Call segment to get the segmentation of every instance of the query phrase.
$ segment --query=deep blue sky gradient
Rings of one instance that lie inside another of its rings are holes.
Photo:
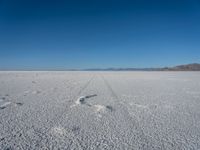
[[[46,70],[51,69],[65,69],[96,68],[119,67],[156,67],[171,66],[179,64],[184,64],[196,62],[200,62],[200,0],[133,0],[129,1],[125,0],[69,0],[0,0],[0,69],[11,69],[32,70],[42,69]]]

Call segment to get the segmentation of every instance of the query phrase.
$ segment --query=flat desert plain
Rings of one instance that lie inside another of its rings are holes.
[[[90,150],[115,149],[123,150],[128,149],[139,150],[184,150],[196,150],[200,149],[200,72],[96,72],[76,71],[72,72],[68,71],[23,71],[2,71],[0,74],[0,149],[13,150],[22,149],[26,150],[31,149],[49,149]]]

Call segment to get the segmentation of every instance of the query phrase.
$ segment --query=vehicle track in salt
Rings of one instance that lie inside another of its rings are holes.
[[[66,145],[71,149],[75,143],[75,148],[88,149],[98,149],[99,146],[105,145],[109,149],[132,149],[134,148],[147,149],[150,142],[145,134],[141,128],[138,121],[136,117],[130,115],[125,105],[118,97],[106,79],[102,75],[97,75],[98,79],[93,82],[92,86],[89,86],[86,92],[82,92],[87,96],[91,91],[98,95],[92,99],[85,100],[85,103],[82,103],[75,105],[76,107],[74,110],[76,114],[74,117],[72,111],[70,116],[67,115],[63,117],[59,125],[55,127],[56,131],[61,132],[61,138],[63,136],[66,142],[72,139],[72,144]],[[80,140],[81,138],[89,136],[83,133],[88,130],[84,128],[89,125],[91,128],[89,135],[98,134],[92,138],[92,142],[85,140]],[[66,121],[66,117],[72,118],[71,125],[64,125]],[[74,126],[72,129],[71,127],[74,123],[76,131],[76,128],[80,134],[74,133]],[[81,124],[75,121],[73,121],[73,117],[79,120]],[[86,121],[87,117],[92,118]],[[97,89],[100,85],[101,89]],[[103,102],[101,98],[105,98]],[[90,122],[94,125],[90,125],[89,123]],[[101,143],[97,146],[96,143]],[[49,144],[47,141],[45,145]],[[92,122],[97,121],[94,123]]]
[[[124,118],[128,124],[129,127],[130,125],[130,129],[134,129],[135,128],[140,135],[135,135],[141,138],[139,139],[144,141],[143,142],[139,147],[143,149],[148,149],[148,147],[150,143],[149,136],[145,134],[143,130],[140,126],[137,116],[134,116],[129,113],[128,110],[127,105],[126,107],[124,103],[123,105],[123,101],[121,100],[120,99],[115,92],[110,84],[105,77],[102,74],[100,75],[104,83],[108,90],[111,94],[111,95],[115,100],[118,106],[120,106],[121,109],[120,110],[122,114],[121,114],[122,116],[120,117],[124,117]],[[113,120],[116,122],[117,121],[117,118],[115,118],[116,120]],[[151,146],[153,144],[152,142]],[[131,146],[133,145],[128,145]]]
[[[61,112],[59,116],[55,117],[54,119],[50,121],[51,123],[51,124],[47,130],[44,132],[39,134],[42,134],[42,137],[37,147],[42,148],[43,145],[41,145],[45,143],[40,142],[45,139],[46,140],[48,140],[48,134],[55,125],[56,124],[60,124],[60,122],[61,122],[64,115],[66,115],[67,108],[69,107],[66,107],[70,105],[68,103],[65,107],[65,109]],[[87,88],[94,79],[95,77],[95,75],[93,75],[83,86],[76,95],[72,98],[71,102],[74,102],[77,98],[77,96],[80,96],[83,91]],[[47,143],[48,143],[48,141],[44,142]]]
[[[45,139],[52,128],[55,124],[59,124],[63,115],[65,115],[67,107],[70,104],[68,103],[67,103],[63,110],[58,113],[60,114],[56,116],[56,117],[49,121],[49,128],[41,132],[41,131],[33,126],[29,127],[25,129],[21,127],[17,126],[14,128],[19,128],[16,132],[15,130],[15,134],[11,133],[10,133],[6,136],[0,137],[0,142],[2,142],[7,139],[12,139],[16,137],[24,138],[22,139],[25,141],[27,141],[27,145],[31,140],[30,138],[30,141],[27,139],[28,138],[23,136],[27,134],[25,133],[29,131],[34,131],[32,132],[40,138],[37,140],[35,145],[39,148],[40,148],[42,143],[40,142],[44,139]],[[77,98],[89,85],[95,77],[95,75],[92,75],[92,76],[80,89],[78,93],[74,96],[70,102],[74,102]],[[16,102],[16,105],[20,105],[23,103],[19,102]],[[23,119],[19,121],[24,121],[27,120],[23,116]],[[21,96],[25,96],[23,95],[18,95]],[[22,148],[23,146],[20,148]]]
[[[108,136],[107,133],[110,135],[114,132],[115,135],[120,135],[113,130],[112,126],[113,126],[113,121],[108,118],[113,119],[112,114],[115,110],[112,106],[107,104],[110,103],[109,99],[111,99],[110,94],[106,88],[104,83],[98,74],[93,81],[86,90],[81,93],[82,96],[77,99],[72,106],[70,112],[64,116],[63,116],[62,120],[59,125],[54,127],[56,130],[58,129],[65,134],[59,135],[62,137],[53,137],[52,143],[58,138],[62,138],[57,142],[61,144],[57,145],[56,143],[54,144],[58,146],[61,145],[69,147],[69,149],[73,149],[73,147],[76,149],[80,148],[83,149],[97,149],[96,145],[100,142],[107,142],[108,145],[113,142],[108,140],[112,136],[105,138],[105,136]],[[74,125],[76,130],[78,133],[74,132]],[[62,142],[63,139],[66,142]],[[64,144],[68,142],[68,145]],[[109,126],[110,122],[112,125]],[[90,132],[86,134],[85,132]],[[111,129],[110,131],[107,129]],[[70,122],[67,124],[65,123]],[[117,137],[120,138],[120,136]],[[90,139],[87,138],[90,137]],[[83,103],[82,101],[83,98]],[[52,135],[55,136],[57,135]]]

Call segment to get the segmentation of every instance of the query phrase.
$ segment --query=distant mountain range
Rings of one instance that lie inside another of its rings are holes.
[[[162,70],[166,71],[164,70],[171,71],[200,71],[200,64],[196,63],[192,63],[194,64],[179,65],[174,67],[171,67],[167,68],[169,67],[163,68],[162,69]]]
[[[156,68],[107,68],[103,69],[95,68],[88,69],[84,69],[84,71],[200,71],[200,64],[196,63],[191,63],[193,64],[179,65],[174,67],[170,67]]]

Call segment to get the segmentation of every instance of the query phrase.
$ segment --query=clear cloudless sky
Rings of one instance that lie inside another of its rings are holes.
[[[16,69],[27,70],[71,69],[120,67],[160,67],[191,63],[195,62],[200,63],[200,0],[105,0],[0,0],[0,70],[14,70]]]

